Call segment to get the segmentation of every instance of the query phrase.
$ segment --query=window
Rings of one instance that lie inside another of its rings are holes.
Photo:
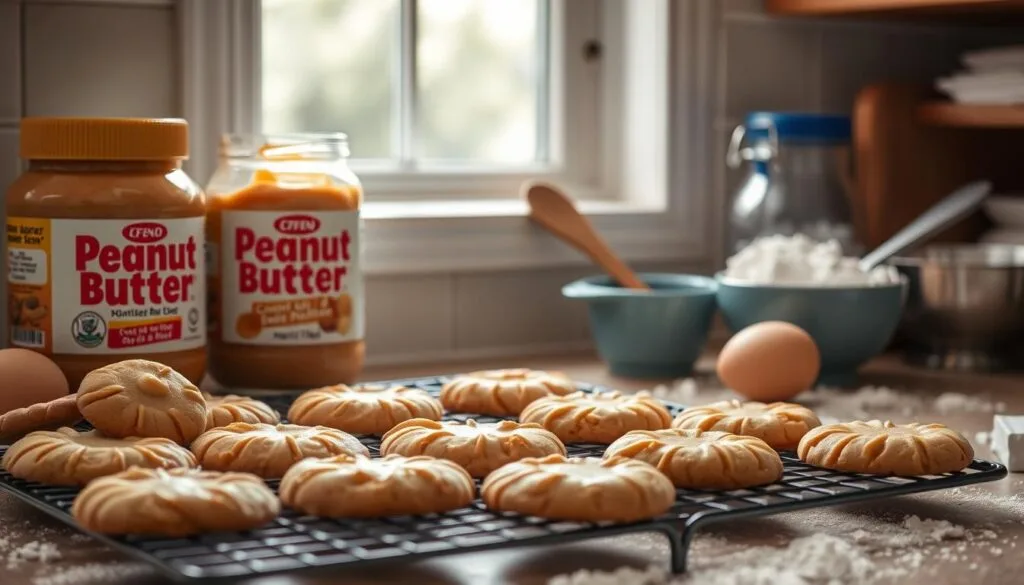
[[[495,270],[580,263],[580,257],[524,222],[525,206],[518,196],[523,180],[542,179],[558,184],[574,197],[615,249],[628,260],[707,260],[709,235],[714,233],[715,132],[710,108],[715,96],[716,0],[221,0],[181,0],[183,109],[192,127],[190,173],[202,182],[216,164],[216,147],[222,132],[343,131],[351,136],[354,166],[364,184],[367,249],[366,266],[371,273]]]
[[[264,0],[262,7],[262,126],[266,132],[340,131],[348,134],[355,164],[398,169],[425,169],[449,166],[484,166],[502,169],[549,163],[548,1],[533,0]]]
[[[596,87],[584,87],[599,80],[598,37],[599,0],[263,0],[260,10],[261,32],[261,127],[264,132],[339,131],[349,134],[353,167],[370,182],[368,194],[423,195],[425,186],[431,197],[514,197],[523,178],[537,175],[588,184],[587,167],[564,159],[567,135],[581,139],[573,146],[574,160],[594,160],[600,144],[576,129],[598,124],[597,100],[575,99],[580,90],[594,95]],[[443,195],[436,185],[395,181],[405,175],[445,180]],[[579,82],[574,92],[562,91],[565,86],[556,76],[573,75]],[[563,124],[566,100],[574,98],[574,123]],[[568,58],[561,48],[566,42],[589,43],[589,51],[578,45]]]

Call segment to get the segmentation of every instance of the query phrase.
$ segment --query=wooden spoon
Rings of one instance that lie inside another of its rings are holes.
[[[615,255],[606,243],[597,233],[590,222],[578,212],[571,200],[559,188],[543,183],[528,183],[525,187],[525,197],[530,208],[529,218],[553,234],[589,256],[592,260],[623,287],[633,289],[650,290],[623,261]]]

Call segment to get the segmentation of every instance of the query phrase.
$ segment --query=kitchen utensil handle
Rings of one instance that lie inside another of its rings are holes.
[[[577,210],[571,199],[556,186],[544,183],[536,182],[524,184],[524,193],[530,210],[529,218],[588,256],[618,282],[621,286],[632,289],[649,290],[648,286],[636,276],[633,272],[611,249],[595,230],[589,220]]]
[[[579,218],[580,224],[573,229],[566,229],[562,223],[551,221],[547,216],[531,214],[530,218],[564,241],[585,254],[621,285],[626,288],[641,289],[649,289],[647,285],[637,277],[627,265],[613,253],[606,243],[594,232],[593,228],[585,218]]]
[[[866,272],[871,270],[895,255],[903,252],[963,218],[976,209],[993,188],[989,181],[977,181],[969,184],[958,189],[930,208],[924,213],[859,261],[859,267]]]

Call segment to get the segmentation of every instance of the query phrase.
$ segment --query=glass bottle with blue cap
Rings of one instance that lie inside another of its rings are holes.
[[[849,116],[806,113],[754,112],[747,115],[743,124],[734,130],[727,155],[727,165],[737,169],[747,162],[746,175],[732,199],[730,214],[729,254],[734,253],[757,237],[779,234],[790,235],[801,233],[820,241],[835,239],[842,244],[846,255],[858,255],[862,249],[854,239],[850,202],[853,192],[850,149],[851,123]]]

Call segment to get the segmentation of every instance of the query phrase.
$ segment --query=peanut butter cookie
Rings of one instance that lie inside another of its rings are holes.
[[[68,395],[48,402],[35,404],[24,408],[15,409],[0,416],[0,439],[8,439],[18,437],[33,431],[54,429],[75,424],[82,419],[77,404],[77,397],[73,395]]]
[[[295,463],[307,457],[324,458],[340,454],[369,455],[368,449],[354,437],[342,431],[321,426],[313,427],[290,424],[265,424],[233,423],[226,426],[213,429],[203,434],[192,443],[191,449],[202,467],[210,470],[247,472],[266,478],[280,478]]]
[[[802,461],[818,467],[860,473],[908,476],[931,475],[960,471],[971,463],[974,453],[972,446],[962,434],[941,424],[925,424],[915,423],[896,425],[889,421],[871,420],[819,426],[806,434],[800,442],[797,452]]]
[[[521,424],[511,421],[478,424],[475,420],[468,420],[465,424],[419,419],[413,419],[400,424],[384,435],[381,447],[381,455],[399,454],[407,456],[426,455],[450,460],[462,466],[475,478],[482,478],[492,471],[510,462],[529,457],[541,457],[552,454],[566,455],[565,447],[555,435],[536,424]]]
[[[409,457],[390,455],[376,460],[358,456],[340,455],[327,459],[308,459],[293,466],[282,479],[279,492],[283,503],[305,514],[328,517],[378,517],[396,515],[417,515],[442,512],[467,506],[474,500],[475,488],[472,479],[464,469],[450,461],[423,456]]]
[[[652,518],[667,512],[675,500],[675,489],[670,480],[653,466],[634,460],[617,457],[605,459],[589,458],[566,458],[559,455],[552,455],[544,458],[529,458],[508,464],[488,475],[481,486],[481,495],[486,506],[492,510],[518,513],[553,519],[590,522],[605,521],[629,522]]]
[[[703,431],[695,429],[667,429],[652,431],[631,431],[610,445],[604,454],[605,458],[620,456],[645,462],[655,466],[679,488],[713,490],[730,490],[767,484],[779,480],[783,473],[783,463],[778,453],[762,440],[754,437],[714,431]]]
[[[296,399],[289,410],[288,417],[291,422],[306,425],[322,425],[358,434],[382,434],[401,422],[416,418],[440,420],[443,414],[442,404],[422,390],[400,386],[366,385],[351,386],[341,384],[307,391]]]
[[[212,395],[204,393],[204,398],[207,405],[207,430],[225,426],[235,422],[275,424],[280,422],[280,415],[266,403],[244,396],[230,395]]]
[[[177,537],[209,532],[250,530],[266,524],[277,517],[281,507],[278,499],[260,478],[249,474],[212,472],[189,469],[156,470],[135,468],[93,481],[78,494],[72,506],[71,514],[84,529],[106,534],[144,534]]]
[[[647,392],[640,392],[630,395],[623,395],[618,392],[588,393],[579,392],[565,396],[554,396],[541,399],[529,405],[520,415],[520,421],[526,423],[537,423],[551,431],[565,442],[584,442],[609,444],[631,430],[654,430],[667,428],[671,422],[671,416],[667,409]]]
[[[446,409],[456,412],[466,412],[502,416],[517,415],[529,404],[538,399],[553,395],[559,396],[575,392],[576,388],[572,380],[560,373],[538,371],[526,369],[507,369],[501,370],[481,371],[459,376],[444,385],[440,395],[441,402]]]
[[[70,428],[62,428],[57,431],[39,431],[31,433],[10,446],[3,458],[3,467],[15,477],[25,480],[54,485],[83,485],[98,477],[114,474],[133,466],[149,468],[187,468],[196,466],[196,459],[188,450],[165,438],[141,438],[115,439],[103,437],[95,431],[79,432]]]
[[[820,420],[810,409],[797,404],[777,402],[767,404],[753,401],[743,402],[736,400],[727,400],[698,407],[688,408],[678,415],[672,423],[672,428],[711,430],[756,437],[764,441],[776,450],[792,450],[797,446],[801,439],[810,429],[820,426]]]
[[[77,404],[84,418],[103,434],[110,437],[165,437],[186,446],[206,429],[207,406],[202,394],[189,380],[168,366],[148,360],[134,359],[118,362],[92,371],[83,380],[77,393]]]

